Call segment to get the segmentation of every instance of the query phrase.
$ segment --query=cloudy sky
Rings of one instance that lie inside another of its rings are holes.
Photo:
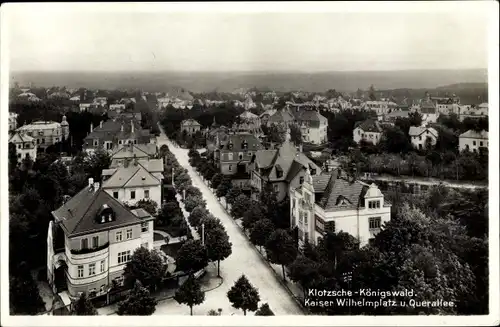
[[[261,13],[264,9],[280,7],[264,7],[261,3],[260,10],[211,10],[207,12],[196,11],[186,12],[186,8],[173,12],[161,7],[140,7],[128,6],[100,8],[88,7],[84,10],[58,6],[37,7],[28,5],[17,10],[13,5],[6,10],[10,65],[11,70],[139,70],[222,71],[267,70],[300,70],[304,71],[434,69],[487,68],[488,11],[479,6],[469,9],[458,10],[455,2],[430,13],[431,5],[427,4],[427,10],[414,10],[401,4],[397,6],[391,5],[391,12],[358,12],[371,6],[367,4],[348,10],[333,8],[337,12],[321,13],[308,13],[297,10],[284,13]]]

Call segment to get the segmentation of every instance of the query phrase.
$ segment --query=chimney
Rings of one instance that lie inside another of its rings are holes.
[[[88,181],[89,188],[90,187],[92,187],[94,183],[94,179],[93,178],[89,178]]]
[[[95,192],[99,189],[100,185],[100,183],[99,182],[95,182],[94,184],[93,182],[94,192]]]
[[[131,133],[134,133],[134,124],[132,120],[131,121]]]
[[[90,128],[90,133],[94,132],[93,131],[93,123],[91,123]]]
[[[101,120],[100,122],[100,126],[98,127],[102,128],[103,126],[103,121]]]
[[[123,132],[124,131],[124,127],[122,123],[121,126],[120,131]]]

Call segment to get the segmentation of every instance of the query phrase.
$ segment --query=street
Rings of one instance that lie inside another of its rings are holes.
[[[302,310],[277,280],[274,274],[239,229],[231,217],[227,215],[216,198],[188,163],[188,150],[176,147],[162,134],[158,139],[158,147],[166,144],[177,159],[180,165],[187,169],[194,185],[200,189],[207,204],[207,208],[215,217],[219,218],[226,229],[232,244],[232,255],[221,263],[221,275],[224,280],[223,286],[207,293],[205,302],[200,306],[194,308],[195,314],[204,315],[211,309],[223,308],[223,315],[243,315],[243,311],[232,308],[226,295],[228,291],[242,274],[246,275],[252,285],[258,289],[262,301],[258,304],[267,303],[276,315],[303,315]],[[179,305],[172,299],[158,304],[155,314],[188,314],[189,308]]]

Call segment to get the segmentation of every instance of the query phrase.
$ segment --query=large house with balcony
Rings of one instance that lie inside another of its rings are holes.
[[[120,146],[128,144],[147,144],[152,142],[152,138],[148,129],[142,129],[139,122],[134,119],[127,120],[123,119],[118,119],[114,120],[108,120],[105,122],[101,121],[99,126],[95,128],[91,123],[90,132],[85,138],[83,148],[88,154],[95,152],[98,148],[102,148],[112,154],[114,149]]]
[[[260,150],[256,152],[251,164],[251,185],[260,192],[266,183],[271,183],[275,192],[276,192],[278,201],[282,201],[289,193],[289,187],[297,187],[304,182],[306,169],[310,170],[311,175],[317,175],[321,174],[321,168],[295,147],[292,143],[287,140],[281,145],[279,149],[269,150]]]
[[[373,119],[369,119],[362,122],[357,122],[353,131],[353,141],[358,144],[362,141],[376,145],[380,142],[383,133],[383,129],[382,124],[378,121]]]
[[[350,234],[358,240],[361,246],[368,244],[380,230],[381,226],[391,220],[391,204],[384,200],[384,196],[374,183],[370,185],[360,181],[351,179],[338,168],[330,174],[324,174],[313,176],[306,170],[305,180],[299,187],[290,187],[291,226],[298,228],[298,244],[301,249],[306,240],[312,244],[317,244],[320,238],[324,236],[326,232],[338,232],[342,231]]]
[[[27,135],[35,139],[37,147],[41,149],[45,149],[50,146],[62,141],[68,138],[69,134],[69,125],[66,119],[66,116],[63,116],[61,123],[56,122],[52,121],[37,121],[30,124],[24,125],[18,128],[17,132],[23,135]]]
[[[480,148],[489,148],[488,135],[488,131],[484,131],[478,132],[473,130],[469,130],[459,136],[459,151],[465,151],[463,150],[474,152],[478,152]]]
[[[298,125],[301,131],[302,137],[302,141],[305,142],[314,144],[319,145],[327,142],[327,138],[328,122],[327,118],[321,115],[318,111],[314,110],[292,110],[292,114],[294,115],[296,124]]]
[[[237,133],[227,135],[227,138],[224,143],[219,143],[214,152],[214,159],[216,166],[220,169],[220,173],[224,175],[231,176],[234,184],[244,188],[250,186],[250,170],[249,166],[256,152],[263,149],[263,147],[260,141],[255,135],[248,133]]]
[[[18,159],[18,164],[23,159],[30,157],[34,161],[36,161],[37,153],[37,146],[34,138],[28,135],[23,135],[17,132],[9,139],[9,143],[13,143],[16,148],[16,155]]]
[[[426,149],[429,145],[434,146],[437,142],[439,134],[437,130],[431,127],[419,126],[420,127],[411,126],[409,130],[409,134],[411,141],[412,146],[417,149],[421,150]]]
[[[90,177],[89,185],[66,202],[52,213],[54,220],[49,223],[47,242],[47,275],[48,281],[55,293],[66,292],[70,298],[75,299],[83,292],[87,293],[91,298],[104,295],[114,286],[123,285],[123,272],[134,251],[141,246],[153,250],[153,217],[142,209],[130,210],[99,187],[99,183],[94,183]]]
[[[157,164],[149,164],[148,161],[142,160],[126,161],[123,166],[103,170],[102,174],[103,180],[102,188],[115,199],[125,204],[134,205],[141,200],[151,200],[161,207],[162,193],[163,166],[157,167],[164,162],[161,158]],[[147,170],[152,169],[152,171]]]

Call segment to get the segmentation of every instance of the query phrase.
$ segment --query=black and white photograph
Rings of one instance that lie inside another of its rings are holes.
[[[499,325],[498,120],[498,1],[344,2],[283,2],[93,3],[9,3],[1,5],[1,159],[2,326],[100,325],[125,326],[203,325],[207,326],[460,325]]]

